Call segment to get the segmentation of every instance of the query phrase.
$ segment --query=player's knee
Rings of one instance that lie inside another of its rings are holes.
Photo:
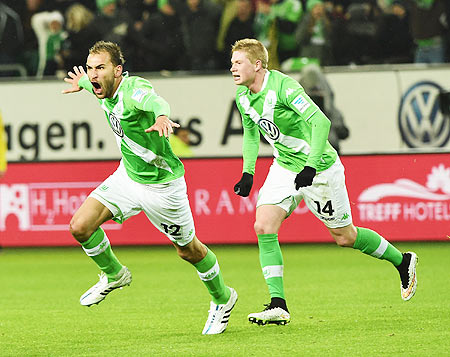
[[[353,247],[356,240],[357,232],[357,231],[356,227],[352,224],[348,225],[348,226],[341,228],[329,229],[330,232],[332,236],[338,245],[342,247]]]
[[[188,261],[190,261],[192,258],[192,252],[190,250],[182,249],[177,249],[178,256],[182,259]]]
[[[355,240],[352,236],[348,235],[338,235],[334,234],[333,237],[338,245],[342,247],[353,247]]]
[[[90,228],[88,224],[87,224],[81,220],[72,218],[69,227],[70,232],[75,239],[80,242],[83,242],[89,239],[93,232]]]
[[[177,250],[177,252],[180,258],[193,264],[197,263],[198,262],[203,259],[207,252],[207,250],[205,246],[197,240],[195,242],[191,242],[191,243],[185,246],[176,246]]]
[[[257,235],[262,234],[268,234],[272,233],[272,227],[266,223],[261,221],[256,220],[254,224],[254,230]]]

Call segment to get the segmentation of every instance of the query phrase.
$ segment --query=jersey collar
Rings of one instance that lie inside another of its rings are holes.
[[[246,93],[252,96],[257,95],[262,92],[263,92],[268,82],[270,74],[270,71],[268,70],[266,70],[264,76],[263,83],[261,89],[257,93],[253,93],[248,87]]]
[[[129,77],[129,72],[127,71],[125,72],[123,72],[121,82],[120,81],[119,85],[114,94],[112,97],[113,98],[115,98],[117,95],[124,81],[124,79]]]
[[[262,92],[265,88],[268,82],[270,74],[270,71],[268,70],[267,69],[264,77],[264,80],[260,91]]]

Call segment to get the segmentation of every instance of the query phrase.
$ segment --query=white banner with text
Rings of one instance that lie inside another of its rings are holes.
[[[450,90],[450,67],[425,68],[419,69],[329,72],[326,76],[334,92],[337,107],[343,114],[351,136],[341,143],[341,154],[394,153],[406,153],[419,150],[431,151],[450,151],[450,119],[442,114],[439,107],[438,94],[442,91]],[[86,92],[64,95],[60,93],[68,85],[61,80],[2,82],[0,86],[0,107],[8,140],[8,160],[13,161],[101,160],[118,158],[119,154],[114,137],[96,97]],[[192,148],[196,157],[241,157],[242,127],[239,114],[234,104],[235,86],[229,74],[209,76],[147,77],[158,93],[171,104],[172,119],[189,128],[191,133]],[[272,151],[269,145],[261,143],[260,154],[270,156]],[[299,79],[299,74],[291,74],[294,78]]]

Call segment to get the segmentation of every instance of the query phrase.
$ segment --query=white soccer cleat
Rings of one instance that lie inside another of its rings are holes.
[[[103,271],[99,276],[99,282],[93,286],[80,297],[80,304],[84,306],[89,306],[100,303],[109,293],[115,289],[130,285],[132,278],[131,273],[126,266],[123,266],[120,272],[117,274],[118,280],[108,282],[108,278]]]
[[[233,288],[229,287],[231,294],[229,299],[226,304],[218,304],[218,305],[211,301],[210,306],[209,315],[203,330],[201,334],[205,335],[218,334],[223,332],[227,327],[231,311],[236,303],[238,296],[236,291]]]
[[[269,304],[265,306],[267,308],[261,312],[257,313],[252,313],[248,315],[248,319],[251,323],[255,323],[259,325],[274,324],[281,325],[285,325],[290,322],[290,314],[281,307],[273,307]]]
[[[404,301],[410,300],[414,295],[416,291],[417,286],[417,282],[416,267],[418,263],[418,259],[417,255],[413,252],[407,252],[403,254],[404,259],[406,259],[407,266],[407,270],[402,274],[401,272],[401,296]]]

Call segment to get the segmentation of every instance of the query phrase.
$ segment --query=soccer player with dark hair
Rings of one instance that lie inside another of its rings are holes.
[[[244,129],[243,146],[243,176],[234,188],[236,194],[244,197],[248,196],[252,187],[261,133],[273,148],[275,158],[258,196],[254,229],[258,239],[261,267],[272,300],[265,310],[248,316],[250,322],[264,325],[268,323],[285,324],[291,320],[286,303],[283,282],[283,259],[278,240],[278,231],[283,222],[303,200],[311,212],[324,223],[339,246],[351,247],[371,256],[391,262],[399,271],[401,282],[401,296],[403,300],[411,300],[417,288],[416,266],[418,259],[414,252],[402,253],[377,233],[369,229],[354,226],[345,182],[344,168],[336,151],[327,140],[330,128],[330,121],[309,97],[299,83],[283,73],[268,69],[268,53],[263,44],[255,39],[244,39],[236,42],[232,47],[231,72],[237,88],[236,103],[241,115]]]
[[[102,271],[99,282],[80,297],[80,304],[87,306],[99,303],[113,290],[130,284],[133,278],[127,267],[121,264],[111,249],[110,243],[101,225],[111,219],[122,224],[127,219],[143,211],[154,226],[171,240],[181,258],[191,263],[196,269],[200,278],[206,286],[212,298],[208,318],[202,334],[217,334],[223,332],[228,324],[230,313],[237,300],[237,294],[235,290],[225,285],[216,255],[196,238],[194,223],[187,195],[183,163],[173,154],[167,137],[178,125],[170,120],[170,107],[162,97],[158,96],[149,82],[141,77],[129,76],[127,72],[123,72],[124,59],[120,47],[113,43],[100,41],[90,49],[86,64],[87,74],[81,65],[73,69],[64,80],[72,86],[62,93],[74,93],[84,89],[94,94],[105,112],[108,123],[113,131],[122,156],[118,169],[91,193],[74,215],[70,223],[70,232]]]

